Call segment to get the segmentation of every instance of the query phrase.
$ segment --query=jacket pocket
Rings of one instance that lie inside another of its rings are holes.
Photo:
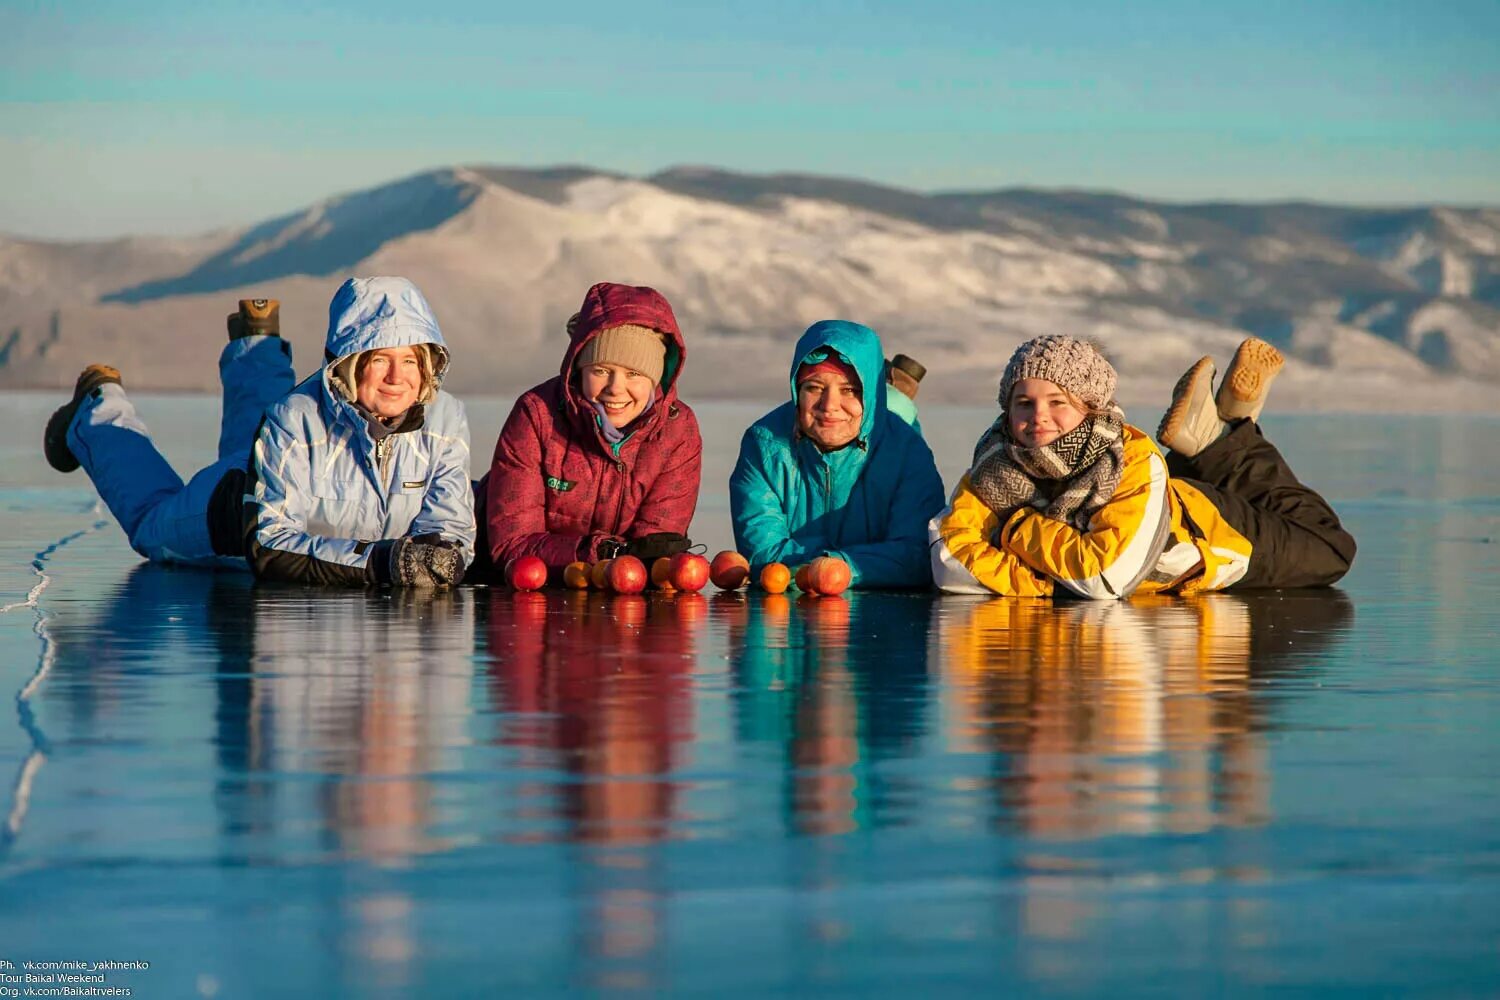
[[[361,538],[361,512],[368,487],[358,480],[322,477],[313,479],[310,488],[312,494],[307,529],[310,534],[338,538]]]
[[[428,483],[424,481],[397,479],[393,485],[388,497],[387,512],[387,522],[390,529],[401,535],[405,535],[420,513],[427,491]]]

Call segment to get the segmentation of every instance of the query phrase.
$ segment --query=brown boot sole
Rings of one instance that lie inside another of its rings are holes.
[[[1285,358],[1274,346],[1257,338],[1249,338],[1240,344],[1225,376],[1216,401],[1222,418],[1227,421],[1248,417],[1253,419],[1258,417],[1271,381],[1284,366]]]
[[[44,455],[49,464],[59,472],[69,473],[79,468],[80,463],[67,444],[67,432],[82,402],[91,391],[105,384],[122,384],[121,372],[110,366],[98,364],[86,367],[78,378],[72,399],[57,409],[49,419],[44,431]]]
[[[1159,426],[1157,434],[1158,441],[1167,448],[1189,456],[1195,455],[1202,445],[1196,447],[1194,442],[1184,440],[1189,419],[1196,408],[1195,400],[1212,395],[1212,380],[1215,373],[1215,366],[1211,357],[1205,356],[1193,365],[1177,382],[1172,393],[1172,401]]]

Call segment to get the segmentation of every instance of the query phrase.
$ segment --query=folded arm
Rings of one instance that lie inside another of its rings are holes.
[[[298,435],[268,414],[256,439],[252,455],[252,478],[246,498],[247,557],[254,575],[261,579],[328,585],[361,586],[376,582],[370,563],[371,542],[312,534],[308,529],[311,505],[315,502],[311,487],[309,445],[304,435]]]
[[[1001,534],[1000,544],[1031,568],[1047,576],[1079,596],[1094,599],[1127,598],[1154,568],[1170,536],[1171,515],[1167,471],[1161,456],[1153,449],[1143,461],[1127,462],[1120,483],[1107,505],[1094,514],[1086,532],[1025,507],[1009,519]]]
[[[819,535],[806,533],[799,539],[793,539],[786,507],[786,499],[766,475],[769,460],[757,428],[751,427],[743,436],[738,460],[730,478],[731,515],[737,550],[749,560],[755,575],[767,564],[777,562],[795,567],[827,552],[827,541]]]
[[[1002,526],[999,517],[970,488],[969,478],[966,474],[956,488],[950,505],[929,522],[930,564],[935,585],[944,592],[993,594],[1022,597],[1050,597],[1053,593],[1053,581],[1030,567],[1012,552],[991,543]]]
[[[928,522],[943,506],[943,487],[931,451],[919,436],[914,435],[906,449],[890,506],[886,536],[878,541],[843,546],[827,553],[843,559],[851,568],[852,586],[870,588],[929,587],[933,581],[928,552]]]

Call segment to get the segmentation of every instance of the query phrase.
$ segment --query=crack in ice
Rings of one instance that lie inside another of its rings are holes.
[[[0,607],[0,614],[28,607],[36,614],[32,630],[42,644],[37,668],[15,696],[19,724],[29,737],[32,746],[21,766],[13,785],[11,804],[4,826],[0,828],[0,858],[4,858],[18,836],[28,810],[34,778],[47,759],[50,744],[37,722],[28,702],[51,670],[56,657],[56,646],[47,624],[50,616],[41,606],[40,597],[52,580],[45,570],[45,564],[58,550],[77,539],[99,530],[108,524],[107,519],[98,519],[90,526],[62,537],[37,553],[31,562],[31,567],[38,579],[24,600]],[[97,516],[103,509],[97,501],[90,511]]]

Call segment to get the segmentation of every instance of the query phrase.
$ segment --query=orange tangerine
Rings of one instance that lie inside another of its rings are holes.
[[[567,588],[578,590],[586,590],[590,585],[590,571],[588,565],[581,561],[574,561],[565,566],[563,573],[563,581]]]
[[[607,577],[610,564],[613,560],[605,559],[593,564],[590,570],[590,583],[597,589],[608,590]]]
[[[791,572],[783,563],[769,563],[762,569],[759,579],[760,587],[768,593],[773,594],[783,594],[793,579]]]
[[[652,584],[659,589],[665,591],[671,591],[675,589],[671,583],[670,576],[671,557],[664,556],[657,559],[652,563],[650,576]]]

